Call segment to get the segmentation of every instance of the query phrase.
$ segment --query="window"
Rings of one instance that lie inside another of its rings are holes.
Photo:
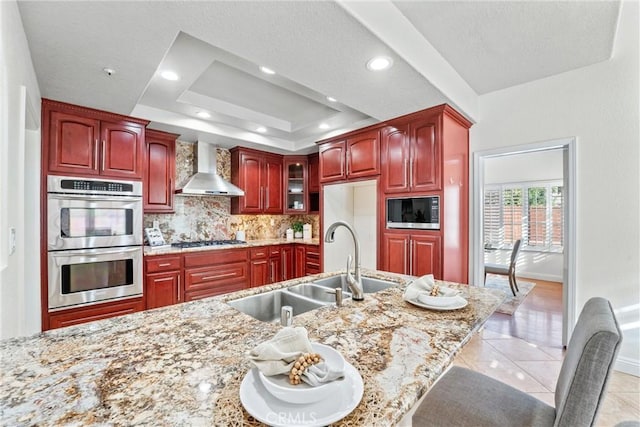
[[[516,240],[522,239],[523,248],[545,251],[551,251],[562,250],[564,229],[563,186],[558,182],[536,182],[525,183],[494,185],[485,186],[484,197],[484,242],[485,248],[510,248]]]

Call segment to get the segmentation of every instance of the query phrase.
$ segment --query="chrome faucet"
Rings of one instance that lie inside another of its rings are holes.
[[[340,226],[345,227],[351,234],[354,242],[355,250],[355,258],[354,275],[351,274],[351,264],[352,258],[349,254],[347,261],[346,280],[352,295],[352,300],[360,301],[364,299],[363,287],[362,284],[360,270],[360,251],[358,239],[353,228],[347,223],[343,221],[337,221],[329,226],[325,235],[325,243],[333,243],[335,230]]]

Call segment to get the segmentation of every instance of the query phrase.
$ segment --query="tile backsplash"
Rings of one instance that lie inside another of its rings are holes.
[[[230,198],[214,196],[189,196],[175,195],[174,200],[175,214],[144,214],[144,227],[151,227],[154,220],[157,221],[167,243],[182,241],[209,240],[234,238],[236,230],[245,230],[247,239],[263,239],[284,237],[286,230],[293,222],[298,221],[312,224],[312,237],[318,237],[319,229],[319,215],[230,215]],[[196,144],[177,141],[176,146],[176,180],[180,185],[195,173],[197,163]],[[222,148],[217,148],[217,172],[226,179],[230,181],[230,152]]]

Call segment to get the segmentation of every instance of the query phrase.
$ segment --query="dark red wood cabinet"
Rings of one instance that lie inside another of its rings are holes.
[[[309,212],[308,175],[308,162],[306,156],[284,156],[283,164],[284,180],[283,185],[284,199],[284,214],[303,214]]]
[[[175,146],[178,135],[170,133],[147,129],[145,140],[145,165],[143,186],[144,213],[174,213],[175,165]]]
[[[144,258],[144,262],[145,280],[144,287],[146,306],[147,309],[157,308],[178,303],[183,301],[183,292],[181,275],[182,259],[182,255],[159,255],[157,256],[148,256]]]
[[[363,178],[375,176],[380,174],[380,141],[378,128],[361,132],[347,135],[346,139],[331,140],[322,142],[319,149],[319,164],[320,182],[324,183]]]
[[[231,213],[236,214],[262,213],[275,214],[281,214],[283,210],[283,158],[279,155],[239,147],[231,148],[231,160],[232,182],[244,191],[246,195],[231,198]]]
[[[247,249],[230,249],[228,250],[219,250],[198,252],[184,255],[183,261],[184,265],[185,291],[184,301],[189,301],[241,290],[249,287],[249,274]]]
[[[139,298],[135,298],[105,303],[85,307],[54,312],[48,314],[48,326],[43,330],[58,328],[80,324],[138,312],[144,310],[145,306],[142,296]]]
[[[148,121],[51,100],[42,99],[43,137],[43,166],[47,173],[77,176],[101,176],[117,178],[143,179],[145,127]]]
[[[401,274],[420,276],[428,274],[433,274],[435,278],[441,279],[440,256],[441,248],[439,235],[425,235],[413,233],[393,232],[387,232],[383,234],[382,241],[383,249],[386,255],[382,267],[383,270]]]
[[[295,254],[294,245],[281,245],[282,276],[282,280],[289,280],[299,276],[295,276]]]

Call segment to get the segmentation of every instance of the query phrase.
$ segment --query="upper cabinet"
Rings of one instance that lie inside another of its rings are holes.
[[[289,214],[306,213],[308,210],[308,180],[307,176],[308,166],[307,158],[304,156],[284,156],[284,186],[285,198],[284,213]]]
[[[147,129],[145,139],[145,161],[143,195],[145,213],[170,213],[174,212],[173,200],[174,200],[175,174],[175,146],[178,135],[170,133]]]
[[[47,173],[80,176],[101,176],[118,178],[143,179],[145,127],[148,121],[50,100],[43,98],[42,105],[43,131],[43,165]]]
[[[373,176],[380,174],[380,141],[378,128],[351,135],[345,139],[334,141],[329,141],[320,145],[319,152],[319,160],[320,182],[324,183],[351,179],[355,179]]]
[[[282,191],[283,181],[283,156],[240,147],[236,147],[231,150],[231,162],[232,182],[244,191],[246,195],[231,198],[231,214],[267,213],[272,214],[283,214],[283,195]]]
[[[436,191],[441,189],[440,175],[441,155],[441,149],[436,137],[437,133],[437,116],[420,118],[406,123],[387,126],[381,130],[382,184],[383,193],[398,193]]]

